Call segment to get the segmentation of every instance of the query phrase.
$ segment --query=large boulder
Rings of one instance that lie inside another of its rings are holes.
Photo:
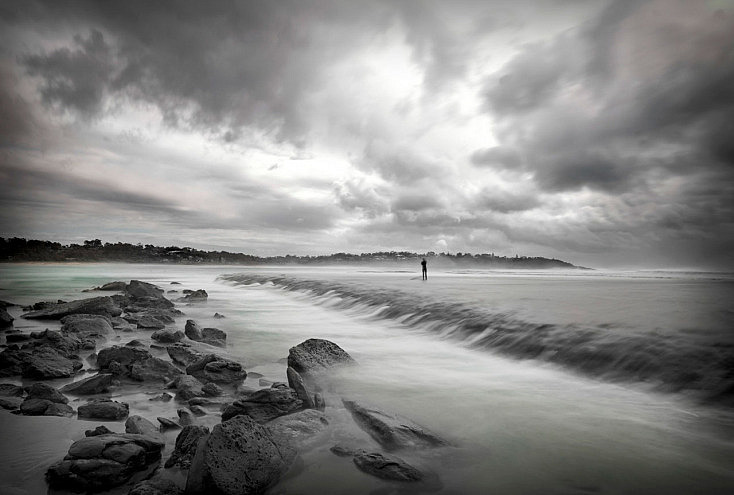
[[[332,368],[341,366],[357,364],[349,354],[336,344],[330,341],[322,339],[309,339],[290,349],[287,361],[289,366],[302,375],[312,377],[317,374],[325,372]]]
[[[158,462],[165,443],[144,435],[128,434],[105,434],[83,438],[73,443],[64,459],[51,466],[45,475],[51,489],[66,489],[89,492],[105,490],[124,484],[141,471],[154,468]]]
[[[113,381],[113,375],[108,373],[99,373],[89,377],[69,384],[61,388],[63,392],[79,395],[93,395],[107,393],[109,392]]]
[[[100,369],[107,369],[113,361],[129,369],[134,363],[148,359],[152,357],[149,351],[140,348],[125,346],[114,346],[100,350],[97,356],[97,364]]]
[[[52,304],[42,309],[23,314],[22,317],[28,319],[59,319],[71,314],[86,314],[112,316],[119,316],[123,311],[113,301],[109,296],[104,296],[85,299],[68,302]]]
[[[123,403],[106,399],[98,399],[89,402],[86,404],[78,407],[78,414],[79,418],[84,418],[115,421],[126,418],[129,413],[129,407],[127,403]]]
[[[247,373],[239,363],[221,357],[214,354],[208,354],[190,365],[186,369],[186,373],[195,377],[204,383],[211,382],[229,384],[236,384],[243,381],[246,377]]]
[[[27,388],[28,399],[41,399],[50,400],[51,402],[67,404],[69,401],[59,390],[47,384],[38,382],[40,383],[35,383]]]
[[[185,425],[177,437],[174,450],[169,458],[165,463],[165,468],[170,468],[174,466],[178,466],[182,469],[189,469],[197,448],[199,441],[209,434],[209,430],[206,426],[190,425]]]
[[[130,368],[130,377],[135,380],[140,381],[159,381],[168,382],[184,373],[172,363],[156,357],[151,357],[144,360],[134,362]]]
[[[203,335],[202,330],[194,320],[187,320],[184,331],[186,336],[190,339],[196,341],[200,341],[203,339]]]
[[[151,339],[155,340],[157,342],[165,344],[169,344],[176,343],[180,341],[185,337],[184,333],[179,330],[174,332],[169,330],[158,330],[151,335]]]
[[[167,347],[166,350],[173,362],[184,366],[188,366],[199,360],[203,357],[203,354],[184,345],[173,345]]]
[[[356,423],[387,450],[413,449],[448,445],[446,441],[434,433],[404,417],[360,404],[354,401],[343,400],[343,404],[350,412]]]
[[[245,415],[262,424],[266,423],[278,417],[286,415],[297,411],[303,409],[303,403],[298,397],[294,390],[286,387],[279,388],[269,388],[256,391],[242,398],[237,400],[225,408],[222,414],[223,421],[239,415]]]
[[[21,374],[23,377],[41,380],[59,378],[67,378],[72,376],[84,366],[78,356],[69,356],[52,347],[45,345],[29,350],[23,350],[18,353],[21,363]]]
[[[71,334],[81,338],[104,339],[115,333],[108,317],[93,315],[70,315],[61,319],[62,326],[61,329],[62,334]]]
[[[44,383],[36,383],[27,388],[28,396],[20,405],[20,414],[36,416],[42,415],[49,416],[64,416],[69,417],[73,415],[73,409],[67,405],[68,399],[56,389]]]
[[[261,493],[280,479],[290,467],[295,457],[295,450],[290,446],[278,443],[267,429],[245,416],[239,416],[214,426],[211,434],[200,442],[193,460],[187,481],[186,493],[190,495],[213,493],[220,493],[226,495],[240,495]]]

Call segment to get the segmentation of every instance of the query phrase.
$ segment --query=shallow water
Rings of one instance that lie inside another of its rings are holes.
[[[313,440],[288,478],[272,489],[271,493],[399,493],[402,488],[362,474],[346,459],[334,456],[327,449],[336,442],[375,446],[339,405],[339,397],[355,398],[404,415],[447,438],[453,447],[401,456],[438,474],[443,486],[436,493],[603,493],[725,494],[734,491],[734,441],[731,409],[722,404],[700,405],[695,389],[684,388],[678,393],[661,393],[649,390],[664,381],[660,374],[639,378],[629,374],[599,373],[540,354],[510,351],[487,340],[486,327],[499,321],[531,341],[539,327],[546,341],[563,351],[564,342],[575,346],[574,332],[591,332],[585,345],[634,341],[667,348],[669,355],[695,356],[686,363],[697,363],[699,349],[724,348],[732,340],[732,277],[695,274],[557,272],[527,273],[470,272],[433,274],[426,284],[413,273],[368,270],[142,265],[6,265],[0,267],[0,298],[27,305],[40,299],[81,298],[80,290],[114,280],[142,279],[173,290],[205,288],[210,295],[207,304],[181,308],[190,319],[228,331],[228,355],[271,381],[284,381],[288,348],[310,337],[333,339],[361,364],[336,376],[327,395],[331,431]],[[23,424],[32,425],[23,456],[4,443],[0,457],[0,481],[9,493],[37,493],[38,481],[51,459],[57,459],[82,432],[77,419],[14,417],[0,410],[0,431],[12,444]],[[150,405],[143,391],[130,407],[154,407],[143,416],[175,415],[175,405]],[[216,278],[223,273],[247,273],[246,286]],[[46,435],[53,436],[50,451],[37,457],[31,454],[45,444]],[[69,425],[60,437],[47,432]],[[136,333],[120,335],[123,341],[141,337]],[[215,311],[227,316],[220,321],[212,318]],[[285,276],[279,283],[262,277]],[[17,326],[38,324],[19,320]]]

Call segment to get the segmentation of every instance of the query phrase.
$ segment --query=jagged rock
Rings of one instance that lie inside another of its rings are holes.
[[[223,422],[238,415],[244,415],[248,416],[259,423],[263,424],[277,417],[292,413],[303,408],[303,404],[293,389],[287,388],[284,389],[280,388],[276,389],[270,388],[256,391],[234,402],[225,408],[222,414]]]
[[[0,396],[11,397],[21,397],[26,394],[22,387],[14,384],[2,383],[0,386]]]
[[[85,432],[85,436],[88,437],[103,435],[107,434],[111,434],[115,433],[105,426],[103,425],[99,425],[101,426],[97,426],[94,430],[86,430]]]
[[[28,399],[42,399],[57,403],[66,404],[70,401],[65,396],[55,388],[45,383],[35,383],[27,388]]]
[[[115,361],[124,367],[129,370],[132,365],[137,362],[144,361],[152,357],[149,351],[140,348],[125,346],[116,346],[118,345],[99,350],[97,358],[97,364],[99,368],[103,370],[109,368],[111,362]]]
[[[78,416],[91,419],[110,420],[117,420],[126,418],[129,413],[129,408],[128,404],[114,401],[107,399],[97,399],[78,407]]]
[[[301,374],[305,378],[314,376],[313,375],[325,372],[332,368],[341,366],[357,364],[353,358],[340,347],[336,344],[330,341],[321,339],[309,339],[289,349],[288,365]]]
[[[180,408],[176,411],[179,418],[179,425],[184,426],[192,425],[196,423],[196,418],[192,412],[184,408]]]
[[[408,448],[423,448],[447,445],[447,442],[432,432],[408,419],[395,414],[385,412],[378,409],[365,406],[354,401],[342,400],[343,404],[350,412],[356,423],[387,450],[394,450]]]
[[[90,492],[109,489],[127,482],[136,473],[147,468],[155,467],[160,458],[160,452],[165,444],[146,436],[130,434],[106,434],[96,436],[86,437],[73,443],[69,449],[68,455],[62,460],[51,466],[45,475],[51,489],[65,489]]]
[[[370,452],[361,451],[354,454],[353,461],[358,468],[364,472],[380,478],[393,481],[410,482],[421,481],[424,477],[423,473],[402,459],[392,455]]]
[[[297,412],[276,418],[267,423],[267,427],[271,430],[272,434],[280,440],[278,442],[293,445],[299,445],[313,436],[323,431],[328,427],[329,423],[323,412],[312,409],[307,409],[302,411]]]
[[[196,341],[201,341],[203,337],[202,330],[194,320],[187,320],[185,327],[185,335],[190,339]]]
[[[209,434],[209,430],[206,426],[190,425],[186,425],[181,431],[176,438],[174,451],[164,465],[165,468],[170,468],[174,466],[178,466],[182,469],[189,469],[197,448],[199,441]]]
[[[163,478],[155,478],[137,483],[127,495],[184,495],[183,491],[176,483],[169,479]]]
[[[165,443],[165,439],[156,426],[148,420],[138,415],[134,415],[128,417],[125,423],[125,432],[131,434],[137,434],[149,436],[161,442]]]
[[[287,372],[288,386],[296,391],[298,398],[302,400],[305,407],[309,409],[315,408],[314,402],[300,374],[292,367],[288,367]]]
[[[174,385],[177,390],[176,399],[180,401],[187,401],[195,397],[200,397],[204,395],[202,388],[202,383],[194,377],[190,375],[181,375],[174,380]]]
[[[149,401],[153,401],[168,402],[173,398],[173,396],[167,393],[162,393],[160,394],[155,396],[149,399]]]
[[[131,280],[124,290],[129,296],[135,299],[150,297],[155,298],[162,296],[163,290],[152,284],[136,280]]]
[[[113,381],[113,374],[99,373],[93,376],[68,384],[62,388],[62,392],[71,393],[77,395],[95,395],[109,392]]]
[[[202,391],[203,391],[205,395],[213,397],[219,396],[223,394],[222,388],[213,382],[209,382],[202,387]]]
[[[221,493],[228,495],[237,495],[261,493],[278,481],[291,465],[295,457],[295,450],[287,445],[279,445],[268,430],[245,416],[239,416],[215,426],[209,436],[201,440],[189,472],[186,489],[187,494]]]
[[[213,315],[213,318],[218,319],[222,319],[226,318],[225,316],[217,312]]]
[[[70,315],[61,319],[62,325],[61,330],[62,334],[72,334],[80,338],[94,339],[97,338],[106,338],[115,333],[109,321],[109,319],[101,316],[89,315]]]
[[[173,364],[156,357],[151,357],[147,359],[133,363],[130,369],[130,377],[135,380],[142,381],[162,381],[167,382],[184,373]]]
[[[246,379],[247,373],[239,363],[223,358],[214,354],[208,354],[190,365],[186,369],[186,373],[195,377],[204,383],[210,382],[230,384],[236,384]]]
[[[152,316],[148,315],[143,315],[138,319],[137,324],[137,328],[142,329],[163,329],[166,325],[158,319]]]
[[[157,419],[161,425],[161,429],[177,429],[181,428],[181,425],[180,425],[176,422],[167,418],[161,417],[157,417]]]
[[[203,354],[188,347],[183,345],[173,345],[167,347],[166,350],[173,361],[184,366],[189,366],[203,357]]]
[[[200,302],[205,301],[209,298],[207,292],[203,289],[198,289],[187,294],[178,300],[182,302]]]
[[[0,307],[0,327],[1,329],[12,327],[13,325],[14,318],[8,313],[4,307]]]
[[[77,300],[69,302],[50,305],[45,308],[23,314],[22,317],[28,319],[59,319],[71,314],[86,314],[95,315],[118,316],[123,312],[113,301],[109,296],[103,296],[87,299]]]
[[[184,333],[179,330],[174,332],[167,330],[158,330],[151,335],[152,339],[160,343],[175,343],[180,341],[185,337]]]

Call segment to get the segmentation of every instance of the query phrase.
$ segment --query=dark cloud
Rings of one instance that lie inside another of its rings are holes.
[[[496,146],[477,150],[471,155],[470,160],[472,164],[481,167],[486,166],[503,169],[518,169],[522,164],[522,159],[519,153],[514,149],[507,147]]]

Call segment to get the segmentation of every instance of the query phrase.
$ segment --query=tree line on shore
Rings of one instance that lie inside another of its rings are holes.
[[[437,265],[485,266],[507,268],[578,268],[572,264],[561,260],[539,257],[513,256],[499,256],[492,253],[475,254],[467,253],[416,253],[404,251],[389,251],[355,254],[341,252],[327,255],[306,256],[292,255],[262,257],[249,254],[224,251],[205,251],[187,247],[170,246],[166,247],[139,244],[102,242],[98,239],[86,240],[81,244],[63,244],[51,241],[20,238],[0,238],[0,262],[15,262],[51,261],[58,262],[72,261],[77,262],[130,262],[153,263],[270,265],[275,264],[319,264],[414,263],[424,257]]]

